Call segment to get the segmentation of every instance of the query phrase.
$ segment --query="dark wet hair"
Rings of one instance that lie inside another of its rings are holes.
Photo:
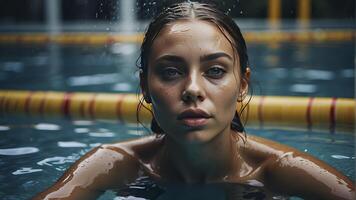
[[[155,39],[162,29],[168,24],[173,23],[178,20],[195,19],[203,21],[207,21],[216,25],[230,42],[236,55],[236,51],[238,53],[242,78],[244,78],[245,73],[248,66],[248,59],[246,43],[239,28],[232,18],[228,16],[212,4],[193,2],[175,3],[165,9],[150,23],[146,32],[144,38],[141,48],[140,61],[139,67],[141,75],[144,81],[147,81],[148,67],[148,60],[150,55],[150,51]],[[151,110],[145,107],[143,103],[144,99],[142,98],[137,108],[138,112],[143,106],[152,113],[153,118],[151,124],[151,129],[154,133],[163,134],[164,132],[157,123]],[[231,129],[238,132],[244,132],[244,128],[237,110],[231,124]],[[242,113],[246,105],[241,107],[240,113]]]

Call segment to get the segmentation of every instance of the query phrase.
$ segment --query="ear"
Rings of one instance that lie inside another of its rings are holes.
[[[151,101],[147,85],[147,78],[144,76],[142,71],[140,71],[139,74],[140,82],[140,86],[144,99],[146,103],[151,103]]]
[[[250,76],[251,72],[249,66],[248,68],[247,66],[246,71],[242,79],[241,79],[239,95],[238,101],[240,102],[247,96],[250,79]]]

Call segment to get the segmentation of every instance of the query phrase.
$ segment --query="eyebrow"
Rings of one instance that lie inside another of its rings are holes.
[[[201,56],[200,59],[201,62],[204,62],[213,60],[217,59],[221,57],[225,57],[229,59],[229,60],[233,60],[233,58],[229,55],[223,52],[219,52],[211,54]],[[185,59],[179,56],[173,55],[165,55],[163,56],[158,58],[157,61],[161,61],[161,60],[165,61],[176,62],[185,63]]]
[[[156,62],[159,61],[163,61],[178,62],[183,63],[186,61],[181,57],[173,55],[165,55],[161,57],[159,57],[156,61]]]
[[[213,60],[217,59],[221,57],[225,57],[229,59],[229,60],[233,60],[233,58],[229,55],[223,52],[218,52],[216,53],[205,55],[201,57],[200,58],[201,62]]]

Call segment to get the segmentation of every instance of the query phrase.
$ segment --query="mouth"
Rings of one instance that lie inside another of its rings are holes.
[[[177,120],[181,121],[184,125],[191,127],[197,127],[206,125],[206,124],[211,117],[208,113],[203,110],[199,109],[189,109],[184,111],[178,115]]]

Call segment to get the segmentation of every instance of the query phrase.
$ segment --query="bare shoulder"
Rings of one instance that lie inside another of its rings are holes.
[[[331,166],[320,160],[310,155],[293,148],[270,140],[255,136],[248,136],[246,143],[244,145],[244,153],[247,158],[252,158],[259,161],[259,166],[264,169],[262,177],[266,185],[270,189],[274,191],[292,195],[301,196],[308,199],[353,199],[355,196],[354,184],[351,180]]]
[[[148,157],[150,153],[154,154],[159,147],[162,142],[162,137],[157,137],[156,135],[152,135],[150,136],[143,137],[136,139],[130,140],[118,142],[119,143],[109,144],[103,145],[103,148],[113,150],[113,151],[124,152],[140,160],[145,160],[147,155]]]
[[[35,197],[35,199],[95,199],[105,190],[113,188],[117,188],[136,179],[142,166],[140,153],[154,144],[156,140],[152,137],[145,137],[142,138],[111,144],[102,145],[93,149],[87,153],[72,165],[55,184]]]

